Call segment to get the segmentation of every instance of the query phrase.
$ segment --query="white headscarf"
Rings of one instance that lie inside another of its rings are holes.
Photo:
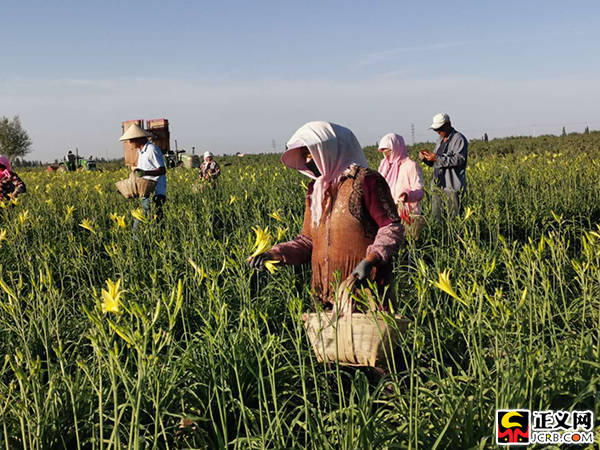
[[[324,195],[329,185],[338,179],[351,164],[356,164],[363,167],[369,167],[364,154],[357,139],[351,130],[342,126],[327,122],[316,121],[307,123],[297,130],[287,143],[288,150],[281,156],[282,163],[288,167],[298,170],[305,175],[316,180],[315,181],[311,199],[312,222],[317,225],[321,219]],[[321,174],[318,178],[310,171],[306,169],[306,163],[302,153],[301,147],[308,147],[315,163]]]

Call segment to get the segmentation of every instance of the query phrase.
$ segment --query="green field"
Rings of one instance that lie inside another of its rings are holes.
[[[517,138],[471,143],[468,176],[469,190],[463,216],[444,225],[426,227],[419,242],[409,244],[417,260],[412,269],[396,264],[397,311],[413,321],[403,338],[396,372],[378,383],[368,371],[317,364],[303,329],[301,315],[310,308],[310,267],[280,267],[275,273],[251,271],[245,262],[254,241],[252,227],[261,226],[290,239],[301,230],[306,178],[282,166],[277,155],[230,157],[216,188],[195,192],[196,171],[179,168],[168,172],[168,197],[163,228],[153,223],[142,224],[137,240],[130,229],[138,201],[124,199],[114,190],[114,182],[126,176],[127,170],[54,174],[39,171],[20,172],[29,192],[0,213],[0,443],[3,448],[324,448],[494,448],[494,413],[497,408],[590,409],[600,415],[600,227],[600,133],[559,137]],[[102,312],[101,302],[110,296],[108,284],[120,280],[118,312]],[[433,285],[447,269],[455,298]],[[366,149],[372,168],[378,163],[376,151]],[[430,206],[428,196],[423,203],[426,216]],[[269,216],[277,210],[283,221]]]

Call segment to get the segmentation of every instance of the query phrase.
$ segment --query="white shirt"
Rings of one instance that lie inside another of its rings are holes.
[[[164,158],[161,150],[155,145],[151,143],[146,143],[143,148],[138,150],[138,156],[137,169],[148,170],[154,170],[165,166]],[[159,176],[145,176],[142,178],[157,181],[155,192],[156,195],[166,195],[166,175]]]

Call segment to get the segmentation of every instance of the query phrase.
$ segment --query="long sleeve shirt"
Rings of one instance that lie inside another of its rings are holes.
[[[10,193],[14,196],[21,194],[26,192],[26,187],[24,182],[19,178],[17,174],[11,171],[10,176],[2,178],[0,181],[0,201],[9,199]]]
[[[429,166],[434,168],[431,183],[432,188],[437,187],[445,190],[460,191],[466,189],[466,171],[468,147],[468,142],[464,135],[454,129],[446,140],[440,139],[438,142],[434,151],[436,158],[436,162],[423,161]]]
[[[365,168],[351,166],[345,173],[341,180],[330,185],[323,203],[323,216],[318,224],[312,222],[311,206],[313,183],[309,185],[306,200],[304,223],[301,234],[291,241],[276,245],[268,252],[276,259],[285,264],[295,265],[311,261],[312,271],[312,289],[316,296],[325,302],[332,302],[335,291],[331,288],[339,275],[342,280],[349,277],[356,266],[361,260],[373,255],[377,257],[375,281],[382,294],[392,278],[392,258],[398,251],[403,241],[404,229],[399,217],[386,180],[378,173]]]
[[[389,198],[381,195],[381,182],[379,175],[372,174],[364,178],[363,191],[363,202],[369,215],[378,227],[374,240],[367,248],[364,257],[372,253],[377,255],[380,259],[381,263],[385,264],[389,262],[393,255],[397,254],[403,241],[403,227],[399,219],[394,215],[389,213],[391,208]],[[292,265],[301,264],[310,261],[313,246],[312,239],[306,231],[310,226],[310,222],[305,221],[303,229],[306,234],[301,234],[291,241],[280,243],[271,249],[271,253],[280,259],[282,263]],[[313,183],[311,183],[307,194],[307,200],[311,196]],[[309,206],[309,201],[307,201],[307,209]]]
[[[392,192],[393,198],[396,203],[401,204],[400,196],[406,193],[406,200],[402,206],[410,213],[420,214],[420,203],[424,196],[424,187],[422,171],[419,165],[408,157],[400,166],[398,177]]]
[[[207,162],[205,160],[201,165],[199,171],[199,175],[201,179],[211,180],[217,178],[220,174],[220,168],[216,161]]]

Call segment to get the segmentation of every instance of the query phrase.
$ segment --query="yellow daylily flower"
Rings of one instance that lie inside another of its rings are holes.
[[[268,226],[264,230],[258,227],[253,228],[256,238],[253,248],[253,253],[249,256],[255,257],[267,251],[271,246],[271,237],[268,231]]]
[[[64,216],[65,221],[69,219],[69,218],[72,214],[74,210],[74,206],[66,206],[65,213],[65,218]]]
[[[0,230],[0,242],[4,241],[5,239],[6,241],[7,232],[6,230]]]
[[[269,261],[265,261],[264,264],[265,268],[272,274],[277,270],[276,265],[281,261],[273,260],[267,260]]]
[[[277,233],[277,241],[280,241],[285,235],[288,230],[288,228],[283,229],[279,227],[278,226]]]
[[[26,210],[19,214],[18,219],[21,224],[23,224],[28,220],[29,216],[29,212],[30,211]]]
[[[120,289],[121,279],[117,280],[116,283],[109,279],[106,282],[108,290],[102,289],[101,295],[102,299],[101,307],[103,313],[111,312],[112,313],[119,313],[120,299],[123,292]]]
[[[269,217],[271,217],[276,220],[280,222],[284,221],[283,220],[283,219],[279,213],[279,211],[274,211],[273,213],[269,214]]]
[[[116,225],[120,228],[124,230],[126,229],[125,217],[124,215],[117,217],[117,221]]]
[[[232,204],[236,201],[236,196],[231,195],[230,198],[229,202],[230,206]]]
[[[446,268],[444,271],[438,274],[438,282],[431,282],[432,285],[445,292],[449,295],[454,298],[462,304],[467,306],[467,302],[466,302],[457,295],[452,286],[449,278],[450,270]]]
[[[86,219],[85,219],[78,225],[81,227],[93,233],[94,234],[96,234],[93,224],[90,220]]]
[[[472,208],[471,207],[467,207],[465,210],[464,220],[466,221],[470,217],[472,216],[474,212]]]
[[[126,229],[125,216],[123,215],[118,215],[115,213],[111,213],[110,212],[109,217],[113,222],[116,228]]]
[[[147,222],[147,218],[144,214],[142,210],[143,209],[137,208],[139,209],[132,210],[131,213],[132,216],[139,221],[145,223]]]

